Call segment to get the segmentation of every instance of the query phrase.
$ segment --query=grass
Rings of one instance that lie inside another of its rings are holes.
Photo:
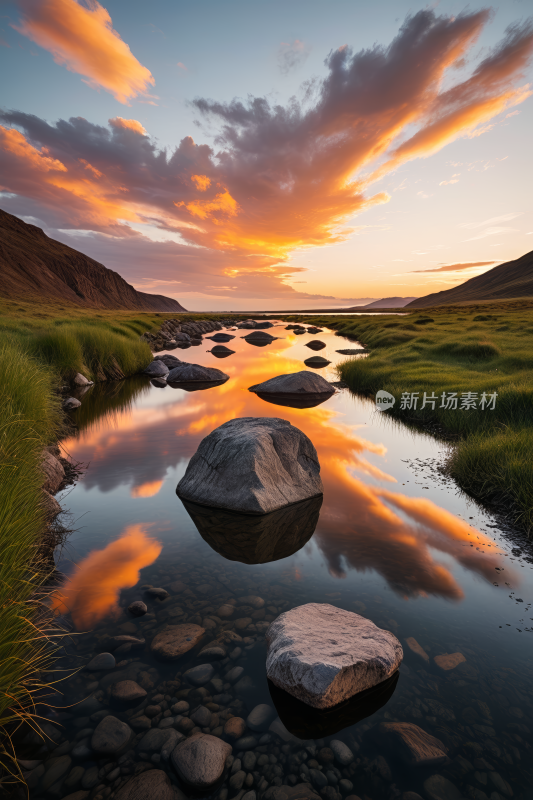
[[[108,381],[95,388],[97,402],[90,407],[83,404],[77,413],[77,423],[81,429],[95,424],[99,416],[127,407],[134,395],[145,387],[145,380],[118,382],[114,379],[137,374],[152,360],[152,354],[148,344],[139,338],[142,333],[156,331],[166,319],[184,318],[189,321],[218,315],[188,314],[184,315],[85,309],[52,302],[39,304],[0,299],[0,405],[2,413],[0,425],[0,477],[2,490],[0,500],[0,731],[8,731],[20,720],[33,718],[35,692],[42,688],[41,677],[52,663],[54,647],[46,631],[49,624],[43,599],[43,588],[49,573],[49,559],[43,556],[41,547],[46,526],[41,500],[42,475],[40,469],[43,448],[56,440],[63,423],[60,388],[78,372],[95,381]]]
[[[339,365],[339,374],[353,392],[372,397],[380,388],[394,395],[397,403],[387,413],[411,426],[436,426],[444,434],[458,436],[450,457],[449,470],[460,486],[476,498],[511,510],[516,520],[529,531],[533,528],[533,358],[533,309],[530,304],[492,303],[487,306],[480,306],[431,309],[397,315],[338,317],[290,315],[290,321],[302,321],[335,328],[338,334],[357,340],[371,351],[367,358],[350,359]],[[477,409],[460,409],[461,394],[469,392],[477,393]],[[497,392],[495,410],[479,409],[479,401],[483,393],[490,394]],[[459,404],[456,410],[441,406],[443,393],[458,393]],[[417,408],[401,407],[402,393],[418,393]],[[428,404],[422,409],[424,392],[438,396],[434,408]]]
[[[49,368],[37,362],[14,342],[4,342],[0,349],[0,402],[2,410],[2,421],[0,425],[0,477],[2,489],[0,513],[0,729],[25,718],[33,711],[33,694],[40,686],[38,668],[46,667],[50,656],[49,640],[43,632],[43,608],[39,601],[39,593],[47,574],[38,548],[45,525],[43,510],[40,504],[40,488],[42,481],[40,462],[43,447],[50,442],[60,423],[59,403],[53,392],[55,377]]]

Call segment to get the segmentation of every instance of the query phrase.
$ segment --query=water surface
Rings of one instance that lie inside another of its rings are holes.
[[[318,373],[337,381],[334,364],[344,359],[335,350],[356,346],[330,332],[297,336],[280,325],[269,331],[280,338],[262,349],[246,343],[242,330],[226,345],[237,352],[220,360],[208,353],[214,343],[205,338],[202,346],[173,351],[180,359],[224,370],[231,378],[221,386],[198,392],[156,387],[142,377],[90,390],[79,412],[79,433],[64,444],[73,458],[89,466],[82,479],[62,500],[72,514],[75,529],[58,565],[69,579],[56,605],[77,632],[61,666],[84,666],[107,634],[133,633],[151,639],[165,623],[197,622],[208,629],[203,643],[174,664],[160,664],[148,652],[124,654],[117,672],[132,668],[149,695],[165,695],[168,708],[191,689],[182,673],[200,662],[198,651],[224,629],[234,630],[241,639],[232,658],[212,663],[222,681],[229,668],[242,665],[244,681],[218,692],[209,684],[204,702],[215,703],[219,734],[227,713],[245,718],[258,703],[272,703],[265,675],[264,627],[281,612],[308,602],[326,603],[362,614],[399,637],[406,653],[397,685],[383,708],[333,734],[310,730],[303,745],[299,737],[257,734],[253,752],[272,755],[278,765],[252,770],[252,789],[261,793],[268,786],[312,781],[307,766],[333,738],[343,740],[355,754],[351,765],[330,769],[326,758],[316,762],[331,789],[321,791],[324,797],[353,795],[374,800],[413,791],[430,800],[441,775],[449,798],[532,798],[531,720],[533,714],[532,565],[526,545],[466,496],[440,471],[447,447],[426,434],[414,432],[378,412],[370,400],[357,398],[344,388],[315,409],[296,409],[269,404],[247,391],[248,387],[279,374],[305,369],[303,360],[315,354],[304,343],[318,338],[328,345],[318,353],[333,362]],[[247,550],[240,561],[234,545],[212,549],[174,491],[201,439],[229,419],[248,416],[278,416],[306,432],[318,451],[325,493],[314,535],[291,544],[292,555],[274,547],[267,563],[241,563],[254,558]],[[60,753],[72,753],[76,741],[88,742],[99,717],[91,718],[91,708],[107,708],[107,679],[84,670],[65,683],[66,700],[73,702],[95,693],[97,705],[61,713]],[[172,767],[155,754],[137,750],[122,755],[120,778],[107,783],[98,759],[74,757],[54,795],[59,799],[83,787],[107,797],[141,761],[164,768],[176,782]],[[401,753],[378,733],[378,724],[388,721],[412,722],[444,743],[450,762],[436,767],[411,767],[402,760]],[[145,598],[141,586],[165,587],[171,595],[166,601],[148,600],[149,615],[133,621],[125,610],[132,600]],[[461,653],[465,661],[450,671],[440,670],[433,658],[446,653]],[[229,601],[237,607],[229,624],[216,615],[218,608]],[[427,661],[412,652],[405,640],[413,638],[425,650]],[[266,601],[259,610],[244,598],[251,595]],[[225,783],[219,797],[238,795]],[[32,796],[47,796],[39,783]]]

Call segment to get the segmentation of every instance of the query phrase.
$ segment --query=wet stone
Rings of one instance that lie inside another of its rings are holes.
[[[184,624],[182,625],[170,626],[155,637],[151,644],[151,651],[155,656],[164,661],[169,661],[176,660],[195,646],[199,641],[205,632],[205,629],[195,624]]]
[[[240,678],[244,671],[243,667],[238,666],[231,669],[225,676],[225,680],[230,683],[234,683]]]
[[[128,606],[128,612],[133,615],[131,616],[138,617],[142,616],[146,614],[148,610],[146,604],[141,601],[135,601]]]
[[[46,791],[64,775],[69,770],[72,763],[72,759],[69,756],[65,755],[58,758],[53,765],[48,768],[42,780],[41,785],[42,789]]]
[[[139,684],[131,680],[125,680],[112,685],[110,689],[110,698],[115,701],[122,704],[127,704],[139,702],[146,697],[147,693]]]
[[[237,717],[233,717],[227,721],[224,726],[224,734],[230,739],[239,739],[243,734],[246,729],[246,724],[243,718]]]
[[[341,766],[347,766],[354,760],[354,755],[351,749],[343,742],[339,740],[333,740],[329,742],[329,747],[332,752],[335,759]]]
[[[163,600],[169,597],[169,592],[162,588],[158,588],[152,587],[145,590],[144,594],[150,598],[156,599]]]
[[[423,782],[424,790],[428,800],[463,800],[463,795],[453,783],[443,776],[438,774],[430,777]]]
[[[86,665],[86,669],[93,671],[97,671],[114,669],[116,662],[114,656],[110,653],[101,653],[96,656]]]
[[[196,734],[178,745],[171,754],[171,761],[179,777],[187,784],[193,788],[200,790],[207,790],[220,779],[224,771],[226,759],[231,753],[231,745],[214,736],[203,734]]]
[[[109,715],[100,722],[95,730],[91,739],[91,747],[97,753],[107,756],[114,756],[119,754],[129,743],[133,735],[131,728],[124,722],[111,715]]]
[[[448,762],[447,748],[441,741],[414,724],[401,722],[387,723],[380,724],[378,729],[377,738],[380,742],[385,740],[389,742],[393,751],[397,754],[407,763],[413,766],[421,767],[434,766]]]
[[[209,682],[215,673],[214,667],[210,664],[201,664],[186,671],[183,676],[187,680],[195,686],[203,686]]]
[[[448,671],[456,668],[460,664],[466,661],[465,657],[461,653],[457,652],[457,653],[439,655],[434,657],[434,662],[440,669],[444,671]]]
[[[202,728],[207,727],[210,725],[212,717],[212,713],[209,709],[204,706],[201,706],[193,712],[190,717],[193,722],[198,726]]]
[[[246,721],[249,728],[254,731],[266,731],[277,715],[276,711],[269,704],[260,704],[253,709],[248,716]]]
[[[180,800],[184,797],[182,793],[172,787],[170,780],[166,773],[162,770],[156,769],[152,769],[148,771],[143,772],[127,781],[118,791],[115,796],[116,800]]]
[[[258,740],[255,736],[249,735],[241,738],[236,741],[234,746],[236,751],[241,751],[250,750],[258,746]]]

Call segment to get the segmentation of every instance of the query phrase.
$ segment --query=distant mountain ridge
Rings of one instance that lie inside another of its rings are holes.
[[[186,310],[175,300],[164,296],[139,292],[118,274],[77,250],[48,237],[40,227],[28,224],[19,218],[0,209],[0,296],[11,299],[48,301],[55,300],[87,307],[131,310],[177,312]]]
[[[533,297],[533,250],[518,259],[501,264],[453,288],[418,298],[409,304],[406,308],[420,308],[444,305],[495,300],[512,299],[523,297]]]
[[[397,308],[404,307],[412,301],[418,299],[414,297],[390,297],[377,300],[364,306],[353,307],[353,310],[359,309],[390,308]]]

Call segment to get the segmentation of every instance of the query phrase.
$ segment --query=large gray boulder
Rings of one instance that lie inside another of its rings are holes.
[[[171,761],[179,777],[187,784],[197,790],[207,790],[219,781],[224,771],[226,759],[232,752],[231,745],[212,735],[200,733],[192,736],[185,741],[177,745],[171,755]]]
[[[371,621],[359,615],[327,604],[310,603],[281,614],[270,626],[266,634],[268,649],[266,665],[268,677],[274,684],[308,705],[321,709],[331,708],[345,700],[390,678],[398,669],[403,658],[403,651],[400,642],[391,632],[380,629]]]
[[[306,435],[287,421],[277,418],[257,418],[249,417],[230,420],[217,428],[204,438],[177,487],[177,494],[182,498],[201,505],[253,514],[265,514],[323,493],[318,456],[312,443]]]
[[[168,375],[169,369],[167,365],[161,360],[154,360],[143,370],[143,374],[145,374],[152,378],[164,377]]]
[[[183,362],[171,369],[167,376],[168,383],[215,382],[221,382],[229,380],[229,376],[216,368],[204,367],[200,365]]]

